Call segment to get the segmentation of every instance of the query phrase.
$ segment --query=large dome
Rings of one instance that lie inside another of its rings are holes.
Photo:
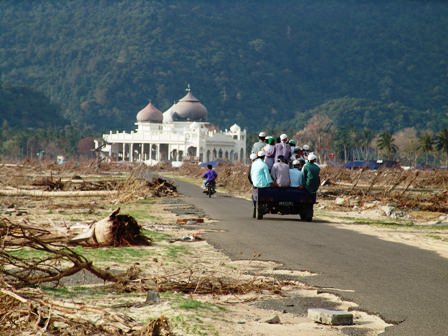
[[[173,109],[175,105],[175,103],[173,103],[173,104],[169,109],[164,112],[163,113],[163,123],[169,123],[173,122]]]
[[[207,121],[207,117],[208,113],[207,108],[193,95],[188,87],[187,94],[175,104],[172,108],[172,114],[173,121],[194,121],[203,122]]]
[[[136,118],[138,122],[147,122],[158,123],[162,123],[163,119],[163,115],[161,111],[156,108],[150,101],[147,106],[138,112]]]

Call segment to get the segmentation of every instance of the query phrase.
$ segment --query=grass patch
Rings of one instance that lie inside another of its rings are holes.
[[[122,214],[127,214],[133,217],[138,221],[156,221],[161,219],[161,217],[159,216],[150,215],[150,210],[148,209],[132,209],[130,210],[120,210],[121,215]]]
[[[169,235],[164,233],[153,231],[146,229],[142,229],[141,231],[143,235],[144,235],[151,238],[153,241],[154,242],[168,241],[172,237]]]
[[[154,221],[161,220],[161,217],[152,215],[153,211],[150,206],[157,202],[152,198],[148,198],[146,199],[141,199],[133,203],[129,204],[122,204],[118,205],[121,214],[127,214],[133,217],[139,221]]]
[[[382,227],[397,228],[410,228],[423,231],[428,230],[428,231],[435,230],[448,230],[448,225],[422,225],[414,224],[410,221],[406,220],[394,220],[396,221],[389,220],[373,219],[352,217],[346,216],[338,216],[334,214],[325,213],[321,212],[320,215],[327,217],[340,219],[352,224],[369,225]]]
[[[153,248],[143,247],[110,247],[92,248],[77,246],[70,249],[92,261],[97,262],[112,262],[128,264],[133,262],[137,262],[145,258],[149,258],[159,254]],[[21,249],[7,252],[12,256],[29,260],[42,259],[50,256],[51,254],[47,252],[25,247]],[[180,255],[189,254],[190,252],[188,247],[182,246],[169,245],[167,248],[163,249],[163,254],[171,258],[175,258]],[[141,230],[145,236],[149,237],[155,242],[160,242],[169,240],[171,238],[169,235],[145,229]]]
[[[25,247],[19,250],[9,251],[8,250],[8,254],[14,257],[15,257],[28,260],[41,259],[42,259],[51,255],[50,254],[44,251],[37,250]]]
[[[177,329],[183,330],[186,333],[190,335],[207,336],[219,336],[219,333],[213,325],[208,325],[203,322],[198,316],[191,316],[177,315],[170,318],[170,323]]]
[[[180,255],[191,254],[190,249],[185,246],[173,245],[169,245],[165,251],[164,252],[165,255],[169,257],[174,259],[178,257]]]
[[[80,286],[58,287],[53,287],[41,286],[40,288],[45,292],[54,297],[64,299],[68,298],[83,297],[102,297],[108,293],[104,287]]]
[[[226,311],[225,307],[214,304],[203,302],[189,298],[190,297],[184,297],[182,294],[170,292],[162,293],[162,297],[170,301],[170,305],[174,308],[189,310],[205,311],[209,312],[213,312]]]
[[[128,265],[134,262],[138,262],[145,258],[150,258],[156,254],[154,250],[150,248],[144,247],[138,247],[96,248],[92,248],[76,247],[72,250],[82,255],[88,259],[92,261],[103,262],[111,262],[122,263]]]
[[[432,239],[437,240],[444,242],[448,242],[448,238],[446,237],[444,237],[436,235],[428,235],[428,237]]]

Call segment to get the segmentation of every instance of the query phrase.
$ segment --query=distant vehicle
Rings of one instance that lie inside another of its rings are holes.
[[[356,170],[357,169],[369,169],[376,170],[380,168],[401,168],[398,162],[391,160],[355,160],[353,161],[347,162],[344,167],[348,169]]]

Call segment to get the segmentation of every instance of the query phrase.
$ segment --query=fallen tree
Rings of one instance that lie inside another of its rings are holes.
[[[118,277],[108,272],[95,267],[92,262],[68,247],[57,243],[46,242],[40,238],[45,230],[36,229],[31,227],[13,223],[4,217],[0,222],[0,263],[2,266],[0,269],[0,274],[3,280],[14,288],[33,287],[43,283],[57,283],[63,278],[74,274],[82,270],[85,270],[106,281],[111,281],[115,282],[120,281]],[[11,251],[18,248],[29,248],[43,252],[40,257],[28,258],[15,256]]]

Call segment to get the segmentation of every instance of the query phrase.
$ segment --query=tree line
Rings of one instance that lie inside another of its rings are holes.
[[[419,131],[412,127],[401,129],[394,132],[386,130],[375,132],[367,128],[337,127],[331,118],[326,115],[319,114],[313,116],[301,130],[293,132],[295,140],[301,145],[308,144],[319,157],[321,162],[346,162],[354,160],[391,160],[399,162],[401,165],[414,167],[419,166],[424,167],[429,166],[436,167],[441,165],[448,167],[448,127],[437,132],[433,132],[429,130]]]

